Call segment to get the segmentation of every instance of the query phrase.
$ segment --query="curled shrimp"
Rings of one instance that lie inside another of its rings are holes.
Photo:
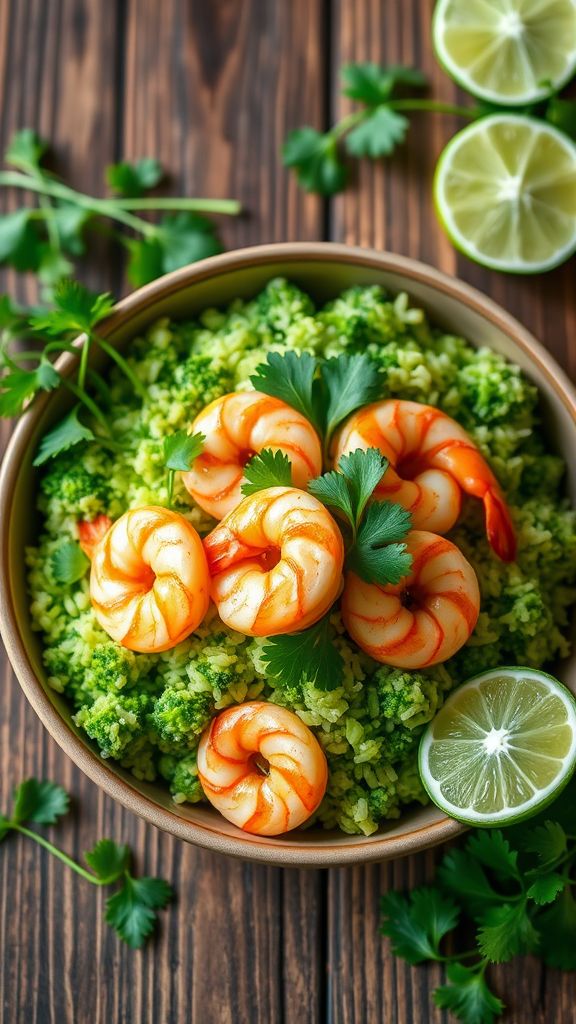
[[[148,506],[128,511],[116,520],[93,550],[90,583],[90,597],[98,622],[110,637],[129,649],[140,652],[160,652],[174,647],[192,632],[204,618],[209,605],[209,577],[202,541],[193,526],[178,513],[160,507]]]
[[[358,449],[378,448],[391,464],[373,493],[376,498],[396,501],[411,512],[414,528],[425,528],[437,533],[445,533],[455,524],[460,513],[462,492],[481,499],[485,509],[487,537],[496,554],[504,561],[515,560],[516,542],[511,517],[497,480],[483,457],[468,435],[457,422],[436,408],[412,401],[386,400],[365,407],[350,417],[336,436],[332,453],[336,466],[341,456]]]
[[[477,622],[480,605],[480,595],[476,574],[459,549],[447,539],[426,531],[411,531],[407,538],[407,549],[413,559],[411,571],[399,584],[382,586],[365,582],[351,572],[347,574],[342,601],[342,615],[347,631],[355,642],[377,661],[400,668],[421,669],[447,660],[468,640]]]
[[[108,531],[112,524],[112,520],[106,515],[100,514],[93,521],[83,520],[78,522],[77,527],[80,546],[86,555],[91,559],[95,548]]]
[[[272,836],[281,834],[299,826],[311,816],[318,807],[325,793],[328,776],[326,758],[316,738],[311,731],[293,712],[271,703],[250,702],[226,709],[213,719],[201,738],[197,758],[199,777],[206,797],[221,814],[238,827],[253,834]]]
[[[340,592],[344,552],[342,536],[332,516],[318,500],[305,492],[289,487],[270,487],[245,498],[203,541],[212,580],[211,596],[223,621],[232,628],[247,635],[265,636],[298,631],[312,625],[328,611]]]
[[[291,461],[292,481],[296,487],[305,488],[309,480],[321,473],[322,467],[321,443],[315,429],[304,416],[279,399],[259,392],[230,393],[210,403],[192,423],[192,432],[201,432],[205,437],[202,454],[196,458],[190,471],[183,473],[182,479],[190,494],[201,508],[216,519],[224,518],[242,499],[241,486],[244,479],[244,467],[253,455],[267,448],[286,454]]]

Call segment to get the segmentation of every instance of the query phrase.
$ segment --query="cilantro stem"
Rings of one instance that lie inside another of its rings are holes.
[[[242,211],[241,203],[237,200],[230,200],[159,197],[157,198],[122,198],[122,200],[108,200],[112,202],[119,202],[124,210],[160,210],[169,210],[197,212],[235,216],[239,215]]]
[[[106,418],[94,401],[90,397],[79,385],[67,378],[62,377],[62,382],[72,393],[79,401],[83,403],[90,412],[106,431],[107,435],[110,435],[110,427]]]
[[[78,387],[83,390],[85,389],[86,374],[88,365],[88,359],[91,342],[91,338],[88,334],[84,343],[81,348],[78,375]]]
[[[112,199],[102,199],[79,192],[57,181],[50,180],[45,177],[39,180],[15,171],[0,172],[0,185],[16,187],[73,203],[96,214],[106,216],[117,221],[147,237],[154,237],[157,232],[156,227],[147,221],[130,213],[119,206],[117,201]]]
[[[431,112],[447,114],[462,117],[471,120],[476,119],[482,115],[482,111],[476,107],[468,107],[426,99],[401,99],[388,101],[385,105],[394,110],[412,112]]]
[[[66,854],[43,837],[37,833],[21,825],[11,821],[7,826],[31,839],[41,846],[84,879],[92,884],[100,886],[106,885],[115,880],[118,876],[116,875],[111,878],[100,879],[82,867]]]
[[[116,364],[122,371],[131,383],[139,396],[144,399],[148,396],[144,385],[134,373],[126,361],[117,350],[98,334],[94,334],[93,338],[102,349]]]

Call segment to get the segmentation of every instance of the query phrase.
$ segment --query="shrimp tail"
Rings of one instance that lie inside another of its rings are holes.
[[[91,560],[93,555],[94,549],[100,541],[105,536],[112,524],[112,520],[106,515],[100,514],[92,521],[82,520],[77,523],[77,527],[80,547]]]
[[[486,519],[486,532],[490,545],[501,560],[505,562],[514,561],[516,557],[517,545],[515,532],[509,510],[499,493],[493,489],[488,489],[484,497],[484,503]]]

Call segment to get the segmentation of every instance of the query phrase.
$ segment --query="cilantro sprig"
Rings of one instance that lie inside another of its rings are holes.
[[[282,354],[275,352],[269,353],[265,362],[259,365],[250,379],[255,389],[282,400],[306,417],[315,427],[324,442],[324,452],[328,451],[333,434],[341,422],[357,409],[376,400],[382,396],[384,384],[380,368],[367,354],[342,355],[321,362],[307,352],[297,354],[291,350]]]
[[[158,910],[167,906],[174,896],[173,888],[162,879],[151,877],[136,877],[132,874],[130,848],[106,838],[99,840],[91,850],[84,854],[88,870],[27,825],[52,825],[68,812],[70,798],[62,787],[50,781],[31,778],[22,782],[15,790],[11,817],[0,815],[0,843],[12,832],[17,832],[40,845],[87,882],[100,887],[117,885],[115,892],[107,898],[105,906],[105,920],[129,946],[135,949],[141,948],[154,929]]]
[[[53,308],[23,312],[0,300],[0,417],[12,417],[20,415],[24,409],[40,392],[62,387],[71,392],[77,402],[68,414],[43,436],[34,463],[37,467],[62,452],[82,442],[95,442],[114,451],[122,446],[114,436],[99,398],[109,393],[105,380],[88,364],[92,347],[101,348],[125,376],[136,394],[145,397],[145,387],[122,355],[106,339],[96,327],[113,309],[113,301],[109,293],[96,294],[72,279],[62,279],[53,291]],[[65,351],[78,355],[76,375],[61,376],[52,361]],[[36,346],[27,350],[16,347],[14,341],[24,334]],[[93,417],[94,425],[89,427],[80,418],[82,407]],[[78,347],[72,346],[72,341],[79,333],[82,337]]]
[[[419,111],[447,113],[472,119],[480,115],[480,108],[467,108],[401,94],[415,90],[420,91],[426,86],[426,77],[418,69],[400,66],[381,67],[373,63],[355,63],[342,67],[343,95],[361,104],[361,108],[345,116],[324,133],[308,125],[290,132],[285,141],[282,152],[284,165],[294,169],[299,183],[306,190],[328,196],[340,191],[347,185],[348,175],[343,152],[351,157],[377,159],[391,155],[405,139],[409,126],[406,114]]]
[[[576,839],[573,810],[576,790],[574,781],[560,799],[534,822],[505,830],[479,831],[471,835],[463,846],[448,851],[441,862],[433,883],[406,896],[392,891],[382,897],[382,933],[390,939],[393,952],[413,965],[434,960],[446,966],[446,982],[434,991],[435,1005],[448,1010],[463,1024],[492,1024],[504,1009],[504,1002],[492,991],[488,975],[492,963],[504,963],[518,955],[533,953],[551,967],[576,971]],[[450,954],[443,952],[442,942],[465,919],[475,926],[476,941],[474,948]]]
[[[376,449],[358,450],[340,458],[338,466],[339,472],[331,471],[309,483],[308,488],[311,493],[343,518],[349,528],[351,537],[346,556],[346,567],[368,582],[383,585],[397,583],[411,571],[412,559],[407,550],[405,539],[411,527],[411,514],[399,505],[388,501],[375,501],[368,505],[374,490],[388,468],[388,460]]]
[[[194,461],[201,453],[205,438],[202,433],[189,434],[186,430],[181,430],[165,437],[163,444],[165,466],[167,470],[167,484],[168,504],[172,506],[175,473],[178,471],[185,472],[189,471]]]
[[[242,495],[248,496],[268,487],[281,486],[292,486],[292,473],[290,460],[286,454],[278,450],[264,449],[254,457],[244,467],[245,482],[241,486]]]
[[[44,162],[50,146],[31,129],[23,129],[13,136],[4,155],[5,162],[13,169],[0,172],[0,186],[23,190],[38,197],[38,206],[26,206],[0,217],[0,264],[10,265],[17,270],[37,272],[43,286],[45,298],[51,298],[54,286],[74,272],[74,261],[87,252],[86,236],[89,230],[103,221],[115,225],[114,237],[128,250],[128,277],[134,286],[142,285],[164,273],[222,251],[215,225],[204,214],[237,215],[242,209],[236,200],[152,197],[145,195],[160,184],[165,175],[158,161],[146,157],[133,163],[122,161],[106,168],[106,181],[115,194],[107,197],[95,197],[77,191],[47,170]],[[164,213],[158,223],[153,223],[140,215],[151,211]]]
[[[309,629],[293,634],[280,635],[268,638],[261,652],[261,657],[266,669],[267,674],[281,689],[292,688],[298,690],[305,681],[324,691],[332,691],[342,684],[344,672],[344,662],[342,656],[334,643],[334,632],[328,614]]]

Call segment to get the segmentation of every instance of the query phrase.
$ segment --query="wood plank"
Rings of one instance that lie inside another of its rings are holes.
[[[130,0],[101,8],[77,1],[0,0],[0,79],[4,86],[1,139],[26,123],[54,140],[60,157],[59,169],[82,189],[100,191],[103,165],[117,156],[157,155],[173,172],[173,193],[240,197],[250,213],[223,228],[228,246],[275,239],[319,237],[322,223],[322,203],[303,194],[279,167],[278,147],[288,128],[304,119],[319,124],[323,105],[322,0],[299,0],[291,5],[263,6],[255,0],[239,5],[223,0],[211,5],[174,0]],[[54,829],[57,842],[78,856],[103,834],[131,844],[140,870],[171,879],[180,897],[163,920],[158,940],[140,954],[123,947],[102,921],[101,897],[31,844],[10,839],[0,856],[0,1019],[6,1024],[112,1020],[129,1024],[198,1020],[203,1024],[248,1021],[252,1024],[320,1020],[323,897],[318,873],[282,872],[223,859],[170,840],[108,800],[72,766],[40,726],[4,662],[4,697],[0,705],[0,807],[7,806],[12,785],[31,773],[57,779],[75,794],[75,809],[68,823]],[[116,262],[103,255],[86,279],[96,287],[120,288]],[[2,284],[24,301],[36,299],[33,283],[5,274]]]
[[[576,372],[576,311],[573,300],[574,261],[554,273],[535,278],[515,278],[481,269],[454,252],[435,219],[431,197],[431,179],[437,157],[450,136],[461,124],[453,118],[425,115],[414,117],[407,143],[386,164],[364,161],[353,169],[353,185],[332,203],[331,236],[336,240],[394,251],[424,260],[479,287],[526,323],[574,376]],[[439,968],[412,968],[390,956],[389,944],[377,934],[380,895],[389,888],[409,889],[431,876],[439,853],[433,851],[388,865],[329,872],[328,891],[328,1003],[330,1024],[361,1024],[369,1020],[384,1020],[389,1024],[427,1024],[444,1018],[432,1005],[431,992],[440,981]],[[381,63],[404,63],[422,68],[430,79],[430,94],[451,103],[465,99],[435,62],[429,37],[433,0],[403,0],[403,4],[368,0],[333,0],[332,93],[332,120],[340,117],[352,107],[339,96],[338,70],[345,62],[371,60]],[[571,1019],[576,998],[576,977],[546,970],[540,963],[519,960],[494,970],[494,985],[512,1007],[512,1019],[544,1024]]]

